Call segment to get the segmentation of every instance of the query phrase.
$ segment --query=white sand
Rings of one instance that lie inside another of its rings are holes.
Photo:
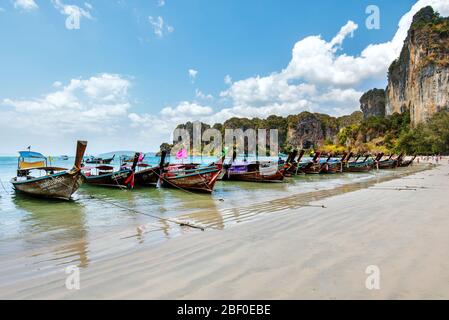
[[[65,273],[49,274],[17,282],[8,287],[0,288],[0,298],[55,299],[135,298],[142,299],[302,299],[308,298],[331,299],[370,299],[449,298],[449,165],[442,166],[407,177],[379,184],[374,187],[333,197],[319,202],[328,208],[322,209],[308,207],[264,216],[257,220],[233,226],[221,231],[209,231],[183,236],[166,242],[155,247],[92,263],[87,269],[81,269],[81,290],[69,290],[65,288]],[[365,268],[374,264],[380,268],[380,290],[367,290]],[[417,190],[395,191],[388,187],[418,186]]]

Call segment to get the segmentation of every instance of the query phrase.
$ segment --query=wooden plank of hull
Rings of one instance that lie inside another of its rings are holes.
[[[190,174],[185,177],[169,177],[166,173],[162,175],[162,186],[164,187],[185,189],[186,190],[196,191],[210,193],[213,191],[215,184],[222,170],[217,169],[216,171],[211,172],[194,174]]]
[[[98,186],[113,187],[129,187],[125,183],[128,177],[132,174],[132,170],[124,170],[116,172],[107,174],[89,176],[84,176],[87,184]]]
[[[259,173],[261,172],[255,171],[254,172],[232,173],[227,175],[227,179],[225,180],[236,181],[257,182],[280,182],[284,179],[284,175],[279,170],[276,174],[270,175],[263,175]]]
[[[40,178],[32,179],[24,181],[18,181],[15,177],[11,182],[16,190],[33,196],[48,198],[64,199],[66,200],[70,199],[72,195],[80,186],[83,180],[80,172],[73,173],[65,172],[66,173],[50,175]]]
[[[343,172],[367,172],[373,169],[374,164],[359,165],[355,166],[351,166],[351,164],[348,165],[350,166],[343,166]]]

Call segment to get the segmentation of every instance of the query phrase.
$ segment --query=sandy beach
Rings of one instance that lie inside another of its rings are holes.
[[[310,299],[449,299],[449,217],[448,213],[449,167],[445,158],[444,164],[412,175],[373,185],[368,188],[321,199],[310,204],[324,207],[305,207],[281,210],[246,223],[238,223],[226,229],[193,233],[172,239],[154,247],[147,247],[91,263],[88,268],[80,269],[80,290],[69,290],[65,287],[66,275],[64,270],[16,280],[0,288],[0,298],[13,299]],[[368,266],[378,266],[380,289],[366,289],[365,282],[369,275],[365,272]]]

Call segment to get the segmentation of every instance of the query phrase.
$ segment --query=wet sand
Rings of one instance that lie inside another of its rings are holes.
[[[204,232],[190,233],[157,245],[137,249],[91,262],[88,268],[80,269],[80,290],[69,290],[65,288],[66,275],[63,268],[58,271],[33,275],[24,279],[17,278],[0,288],[0,298],[27,299],[120,299],[305,299],[309,298],[328,299],[374,299],[449,298],[449,216],[447,212],[449,185],[449,165],[442,165],[433,169],[368,186],[364,189],[314,199],[311,194],[308,204],[317,207],[305,207],[290,197],[283,200],[284,208],[273,211],[269,204],[259,205],[259,210],[268,212],[247,223],[238,223],[222,230],[208,229]],[[365,285],[366,267],[376,265],[380,271],[380,290],[368,290]]]

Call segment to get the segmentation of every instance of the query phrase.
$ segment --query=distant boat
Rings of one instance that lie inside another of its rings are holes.
[[[374,160],[370,155],[366,155],[364,159],[360,162],[359,160],[362,155],[358,155],[354,160],[355,161],[351,161],[352,156],[353,158],[353,154],[352,152],[344,159],[343,160],[343,172],[367,172],[373,169],[379,159],[379,154]]]
[[[398,167],[399,161],[403,156],[402,154],[400,155],[395,159],[393,159],[393,154],[386,159],[384,160],[380,159],[383,157],[380,157],[377,165],[378,169],[394,169]]]
[[[66,155],[62,155],[60,158],[60,159],[65,161],[69,160],[69,157]]]
[[[19,152],[17,176],[10,181],[16,191],[39,197],[50,198],[55,198],[69,200],[74,192],[78,189],[82,182],[81,168],[81,164],[85,150],[87,146],[87,141],[78,141],[74,166],[70,171],[64,168],[48,166],[46,157],[40,153],[29,151],[23,151]],[[30,174],[33,172],[44,172],[43,176],[34,176]]]
[[[414,156],[410,159],[405,161],[403,157],[400,158],[398,166],[401,167],[407,167],[413,164],[413,163],[417,156],[416,155]]]
[[[126,188],[130,189],[134,188],[135,180],[134,174],[136,169],[140,153],[136,153],[134,158],[134,162],[130,168],[124,167],[120,168],[119,171],[115,170],[113,166],[105,165],[101,165],[93,167],[89,167],[83,166],[82,171],[83,175],[87,184],[99,186],[112,187]]]
[[[109,164],[114,160],[115,156],[115,154],[114,153],[113,157],[109,158],[103,158],[97,157],[97,158],[92,156],[85,160],[85,163],[92,164]]]

